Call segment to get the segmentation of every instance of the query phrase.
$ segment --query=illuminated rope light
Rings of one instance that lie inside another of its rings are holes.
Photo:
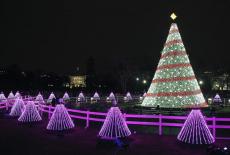
[[[69,115],[67,110],[63,104],[60,104],[56,105],[55,109],[47,126],[47,130],[54,130],[58,131],[65,130],[69,129],[74,128],[75,125],[74,124],[70,116]]]
[[[9,115],[12,116],[20,116],[24,110],[25,109],[25,105],[23,100],[21,99],[16,99],[16,100],[12,107]]]
[[[204,117],[199,109],[196,109],[191,111],[186,120],[177,137],[178,140],[184,142],[184,143],[195,144],[210,144],[215,142],[215,140],[210,131],[208,127]]]
[[[119,138],[126,137],[130,135],[131,135],[131,133],[127,125],[119,108],[117,107],[111,107],[108,113],[107,114],[106,118],[101,129],[99,133],[99,135],[101,138],[114,139]]]
[[[42,119],[33,101],[28,101],[25,107],[25,109],[19,118],[18,121],[23,122],[34,122],[41,121]]]
[[[172,96],[187,96],[196,95],[202,93],[201,90],[195,90],[193,91],[176,92],[166,92],[152,93],[148,93],[147,92],[146,97],[157,97]]]
[[[152,83],[167,82],[183,81],[193,80],[196,79],[195,76],[191,76],[189,77],[180,77],[166,78],[156,79],[152,80]]]
[[[186,52],[184,51],[171,51],[173,52],[168,52],[161,55],[160,59],[171,56],[181,56],[186,55]]]
[[[183,67],[191,67],[191,64],[189,63],[182,63],[180,64],[174,64],[162,65],[157,67],[157,70],[168,69],[176,68]]]

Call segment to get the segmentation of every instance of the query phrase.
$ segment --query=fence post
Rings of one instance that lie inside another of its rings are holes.
[[[49,110],[48,117],[50,120],[51,116],[51,105],[49,105],[48,112]]]
[[[212,129],[212,133],[215,140],[216,138],[216,117],[213,117],[213,122],[212,127],[213,125]]]
[[[6,110],[8,110],[8,101],[5,102]]]
[[[162,116],[163,115],[159,114],[159,135],[162,135]]]
[[[86,115],[87,113],[86,121],[86,127],[84,128],[88,128],[89,126],[89,118],[90,114],[88,113],[91,111],[87,110],[87,111]]]
[[[126,113],[125,114],[124,112],[123,117],[126,122]]]

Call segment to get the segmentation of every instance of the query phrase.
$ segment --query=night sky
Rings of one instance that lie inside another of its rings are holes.
[[[202,69],[225,68],[230,66],[229,47],[230,23],[229,25],[230,5],[225,1],[208,1],[204,2],[198,1],[158,1],[153,0],[151,3],[135,3],[131,3],[93,2],[80,2],[75,1],[71,2],[64,1],[43,2],[30,0],[28,1],[5,1],[3,7],[2,29],[1,27],[3,40],[0,53],[0,66],[6,66],[12,64],[18,64],[21,68],[30,70],[39,69],[61,73],[72,73],[78,65],[83,70],[89,56],[94,56],[96,65],[96,71],[101,72],[106,72],[121,62],[127,62],[128,65],[133,67],[154,70],[156,67],[172,21],[169,16],[172,12],[176,13],[178,17],[176,21],[178,25],[183,41],[191,62],[195,70]]]

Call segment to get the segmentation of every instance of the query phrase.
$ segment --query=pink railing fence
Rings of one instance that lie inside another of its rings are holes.
[[[151,126],[157,126],[158,128],[158,135],[162,135],[163,127],[182,127],[184,122],[187,117],[188,116],[176,116],[160,115],[162,114],[156,115],[148,115],[132,114],[128,114],[124,113],[123,115],[128,125],[132,125]],[[71,118],[85,120],[86,122],[85,128],[86,127],[87,129],[90,125],[90,122],[104,122],[107,113],[101,112],[96,112],[88,111],[73,109],[67,109],[70,114]],[[214,137],[214,138],[219,139],[230,139],[230,137],[216,137],[216,129],[230,129],[230,118],[207,117],[206,117],[205,119],[206,119],[208,126],[211,130]],[[39,103],[38,108],[41,114],[45,113],[49,114],[48,115],[49,120],[55,108],[50,105],[46,105],[40,104]],[[8,102],[3,102],[1,103],[0,104],[0,109],[7,109],[11,106],[6,103]],[[225,124],[223,125],[219,125],[219,122],[224,122]],[[152,120],[150,121],[145,121],[147,120]],[[135,119],[139,119],[140,120],[135,120]],[[170,121],[174,121],[175,122],[170,122]]]

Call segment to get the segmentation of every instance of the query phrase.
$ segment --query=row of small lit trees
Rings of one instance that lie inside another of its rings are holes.
[[[183,142],[193,144],[210,144],[215,141],[206,123],[204,117],[199,109],[193,109],[188,116],[186,120],[177,137],[177,139]],[[122,113],[118,107],[111,107],[107,114],[106,118],[100,131],[99,136],[106,139],[113,139],[125,137],[132,135],[127,125]],[[25,106],[25,102],[21,99],[16,99],[16,100],[12,107],[10,112],[10,116],[14,116],[15,117],[19,116],[18,121],[23,122],[34,122],[41,121],[42,119],[33,101],[28,101]],[[75,127],[74,123],[69,115],[67,110],[63,104],[57,104],[47,126],[48,130],[60,131],[70,129]]]

